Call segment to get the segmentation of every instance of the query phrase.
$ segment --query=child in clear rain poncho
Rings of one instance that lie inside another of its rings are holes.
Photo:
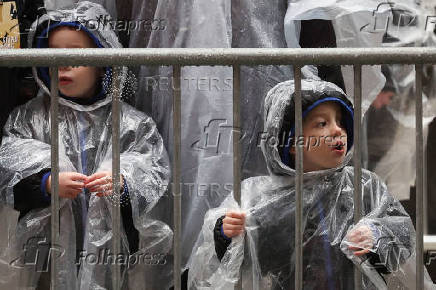
[[[363,273],[362,284],[364,289],[414,289],[414,260],[415,234],[411,219],[397,200],[390,195],[382,181],[373,173],[362,170],[362,218],[357,224],[353,224],[353,184],[354,168],[346,165],[352,157],[353,127],[353,106],[341,89],[332,83],[316,80],[302,80],[302,87],[304,148],[303,152],[304,170],[303,211],[303,289],[354,289],[353,263],[359,266]],[[206,215],[200,238],[199,247],[193,251],[188,283],[190,289],[233,289],[237,281],[242,279],[242,289],[294,289],[295,185],[294,155],[296,150],[293,145],[294,133],[294,81],[287,81],[276,86],[268,94],[265,100],[264,115],[265,127],[262,148],[271,175],[249,178],[241,183],[241,207],[230,195],[219,208],[211,210]]]
[[[58,255],[57,288],[62,289],[112,289],[111,267],[115,259],[112,250],[112,151],[112,98],[114,93],[127,92],[132,89],[132,77],[124,67],[118,74],[123,87],[118,90],[112,90],[112,68],[80,67],[59,67],[59,70],[59,139],[60,245],[52,245],[50,253],[44,251],[44,246],[50,245],[51,232],[50,227],[51,148],[50,119],[50,76],[47,68],[34,68],[34,76],[42,90],[42,94],[12,112],[4,128],[4,137],[0,149],[0,217],[12,207],[20,213],[15,231],[7,235],[2,235],[1,239],[7,239],[7,247],[0,250],[1,271],[0,288],[21,289],[48,289],[49,273],[40,266],[52,254]],[[122,221],[121,237],[122,259],[117,262],[122,265],[123,289],[136,283],[147,274],[135,272],[127,262],[131,255],[142,252],[135,260],[135,264],[150,263],[156,268],[163,263],[172,243],[172,230],[162,222],[148,218],[147,214],[165,192],[170,176],[168,157],[153,119],[122,102],[120,128],[120,175],[122,189],[120,210]],[[70,10],[51,11],[41,17],[33,25],[29,40],[29,47],[44,48],[80,48],[121,47],[115,33],[108,24],[99,23],[98,19],[111,19],[100,5],[83,0]],[[33,266],[29,261],[29,256],[37,259]],[[103,256],[106,255],[106,260],[95,261]]]

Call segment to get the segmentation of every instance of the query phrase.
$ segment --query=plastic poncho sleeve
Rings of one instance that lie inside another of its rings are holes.
[[[216,251],[217,244],[216,237],[220,229],[216,229],[217,223],[226,213],[228,210],[241,211],[241,209],[231,193],[222,203],[218,208],[210,209],[205,216],[203,226],[198,239],[199,248],[193,249],[191,267],[189,271],[188,284],[188,289],[233,289],[239,279],[239,270],[244,260],[244,244],[246,239],[246,235],[239,235],[224,243],[220,247],[220,252]],[[244,180],[241,184],[241,192],[252,192],[253,188],[251,183]],[[251,217],[247,213],[247,225]]]
[[[36,131],[30,120],[40,120],[40,118],[34,118],[38,113],[45,114],[34,110],[43,110],[43,108],[35,108],[28,104],[17,108],[10,114],[3,130],[3,139],[0,148],[0,172],[2,172],[0,179],[0,199],[3,203],[12,207],[14,205],[13,190],[14,186],[24,179],[43,170],[51,167],[51,145],[45,142],[41,141],[42,137],[37,134],[44,134]],[[59,165],[61,170],[75,171],[74,167],[70,161],[65,155],[61,149],[59,155]],[[34,125],[44,126],[44,124],[36,124]],[[39,131],[43,132],[42,127]]]
[[[170,176],[169,164],[166,150],[165,150],[162,139],[153,120],[149,117],[138,111],[129,110],[127,114],[123,114],[121,127],[120,154],[120,171],[128,185],[129,197],[132,210],[132,216],[135,227],[140,233],[144,234],[145,229],[142,229],[146,223],[145,221],[146,215],[153,207],[166,190]],[[97,171],[112,170],[111,150],[109,150],[107,157],[100,167]]]
[[[375,268],[386,268],[388,272],[394,272],[399,270],[406,260],[414,254],[415,242],[415,231],[411,219],[402,206],[387,190],[386,186],[374,173],[370,173],[370,178],[363,184],[364,194],[364,208],[366,215],[355,225],[350,228],[348,232],[360,229],[365,226],[370,229],[372,236],[372,246],[362,247],[377,255],[380,263],[376,263]],[[346,235],[341,244],[341,249],[355,264],[361,264],[364,258],[360,258],[356,256],[349,250],[348,246],[360,246],[349,241],[348,235]]]

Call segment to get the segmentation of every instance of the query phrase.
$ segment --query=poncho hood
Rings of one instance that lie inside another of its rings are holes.
[[[284,125],[284,121],[285,114],[289,111],[293,116],[295,111],[294,100],[295,85],[294,80],[290,80],[277,85],[269,91],[265,99],[264,110],[264,128],[265,138],[262,138],[262,149],[270,174],[275,175],[287,175],[296,176],[296,171],[286,162],[283,152],[288,151],[289,146],[292,145],[289,138],[283,139],[280,134]],[[301,87],[303,118],[313,109],[318,105],[327,101],[333,101],[339,103],[345,113],[344,117],[348,136],[347,140],[348,146],[348,151],[344,160],[337,168],[330,169],[313,172],[304,173],[306,177],[324,175],[338,170],[346,166],[352,157],[353,129],[353,107],[352,102],[339,87],[334,84],[328,82],[317,80],[301,80]],[[289,126],[292,138],[295,128],[293,124]]]
[[[97,48],[121,48],[122,46],[118,40],[118,38],[111,26],[111,17],[101,5],[87,1],[77,3],[72,8],[48,11],[33,23],[29,34],[28,45],[31,48],[48,48],[48,37],[50,32],[59,27],[64,26],[72,27],[79,31],[84,31],[92,40]],[[74,109],[87,111],[95,109],[110,102],[111,100],[112,68],[107,66],[105,69],[105,75],[102,79],[97,94],[90,99],[86,100],[60,94],[61,98],[59,100],[61,104],[74,107]],[[50,95],[50,79],[47,67],[33,67],[33,74],[36,81],[44,93]],[[121,78],[125,79],[126,69],[122,69]]]

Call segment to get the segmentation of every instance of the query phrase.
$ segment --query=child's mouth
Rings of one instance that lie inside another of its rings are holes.
[[[333,146],[332,151],[336,152],[338,154],[343,155],[341,154],[345,153],[345,144],[341,141],[338,142]]]
[[[62,76],[63,77],[59,77],[59,85],[61,85],[61,86],[70,84],[72,81],[72,79],[68,77]]]

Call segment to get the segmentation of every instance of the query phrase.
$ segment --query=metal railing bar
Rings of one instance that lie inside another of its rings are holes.
[[[173,172],[173,200],[174,222],[174,239],[173,237],[174,263],[173,267],[174,275],[174,290],[181,290],[181,249],[180,245],[181,229],[181,197],[180,184],[181,180],[180,175],[181,165],[180,167],[181,159],[180,151],[181,149],[181,66],[177,65],[173,65],[173,79],[174,83],[173,90],[173,133],[174,137]]]
[[[362,101],[362,69],[361,65],[355,65],[354,68],[354,127],[353,131],[354,137],[353,141],[354,151],[353,159],[354,167],[354,197],[353,195],[354,203],[354,224],[356,225],[362,217],[362,186],[361,182],[362,170],[361,162],[362,154],[361,146],[362,124],[361,125],[362,117],[362,107],[361,109]],[[362,276],[360,271],[356,266],[354,269],[354,289],[357,290],[361,289]]]
[[[59,211],[59,133],[58,129],[59,125],[58,114],[58,67],[50,67],[51,84],[50,93],[51,93],[50,106],[51,143],[51,248],[56,247],[59,243],[60,230]],[[51,283],[50,290],[57,290],[57,285],[56,281],[58,272],[57,267],[58,263],[57,259],[57,255],[51,255],[51,265],[50,269],[51,273]]]
[[[121,73],[122,68],[117,67],[113,69],[112,98],[112,170],[113,192],[111,199],[112,201],[112,231],[113,237],[112,250],[114,255],[118,255],[120,252],[120,241],[121,237],[120,232],[120,190],[120,117],[121,95]],[[117,290],[121,288],[121,279],[120,266],[115,263],[112,266],[113,273],[112,277],[113,289]]]
[[[408,47],[406,48],[307,48],[303,50],[298,48],[210,48],[206,49],[196,48],[114,48],[80,49],[32,49],[0,50],[0,66],[59,66],[87,65],[96,66],[129,65],[127,66],[146,65],[171,66],[175,64],[184,66],[199,65],[225,65],[229,66],[236,65],[287,65],[294,64],[302,66],[307,64],[342,65],[353,65],[357,64],[364,65],[387,64],[436,64],[436,48],[422,47]]]
[[[303,213],[303,204],[302,200],[303,192],[303,150],[302,146],[296,146],[296,157],[295,161],[297,177],[296,178],[296,197],[295,202],[296,206],[295,217],[295,289],[298,290],[303,289],[303,251],[302,247],[303,243],[303,233],[302,229]],[[301,87],[301,67],[294,65],[295,97],[294,95],[295,105],[295,140],[303,136],[302,119],[302,110]],[[296,141],[295,144],[299,144]],[[291,268],[292,266],[292,260],[291,262]]]
[[[416,102],[416,107],[415,111],[416,119],[416,289],[424,289],[424,270],[423,263],[424,265],[423,248],[423,206],[424,208],[423,199],[423,129],[422,116],[423,118],[422,103],[422,78],[423,66],[420,64],[416,64],[415,66]]]
[[[241,123],[240,108],[240,66],[236,64],[233,68],[233,129],[232,133],[233,151],[233,191],[234,197],[236,202],[241,206],[241,154],[240,143],[242,131]],[[240,290],[242,289],[242,276],[241,276],[237,283],[235,289]]]
[[[423,156],[423,208],[423,232],[424,236],[429,234],[428,215],[428,186],[427,188],[428,182],[428,178],[427,173],[428,175],[427,169],[428,163],[427,159],[428,153],[428,149],[426,145],[424,145]]]
[[[233,68],[233,137],[232,135],[233,141],[233,184],[234,196],[236,201],[240,206],[241,202],[241,159],[240,144],[241,132],[240,101],[240,66],[236,65]]]

